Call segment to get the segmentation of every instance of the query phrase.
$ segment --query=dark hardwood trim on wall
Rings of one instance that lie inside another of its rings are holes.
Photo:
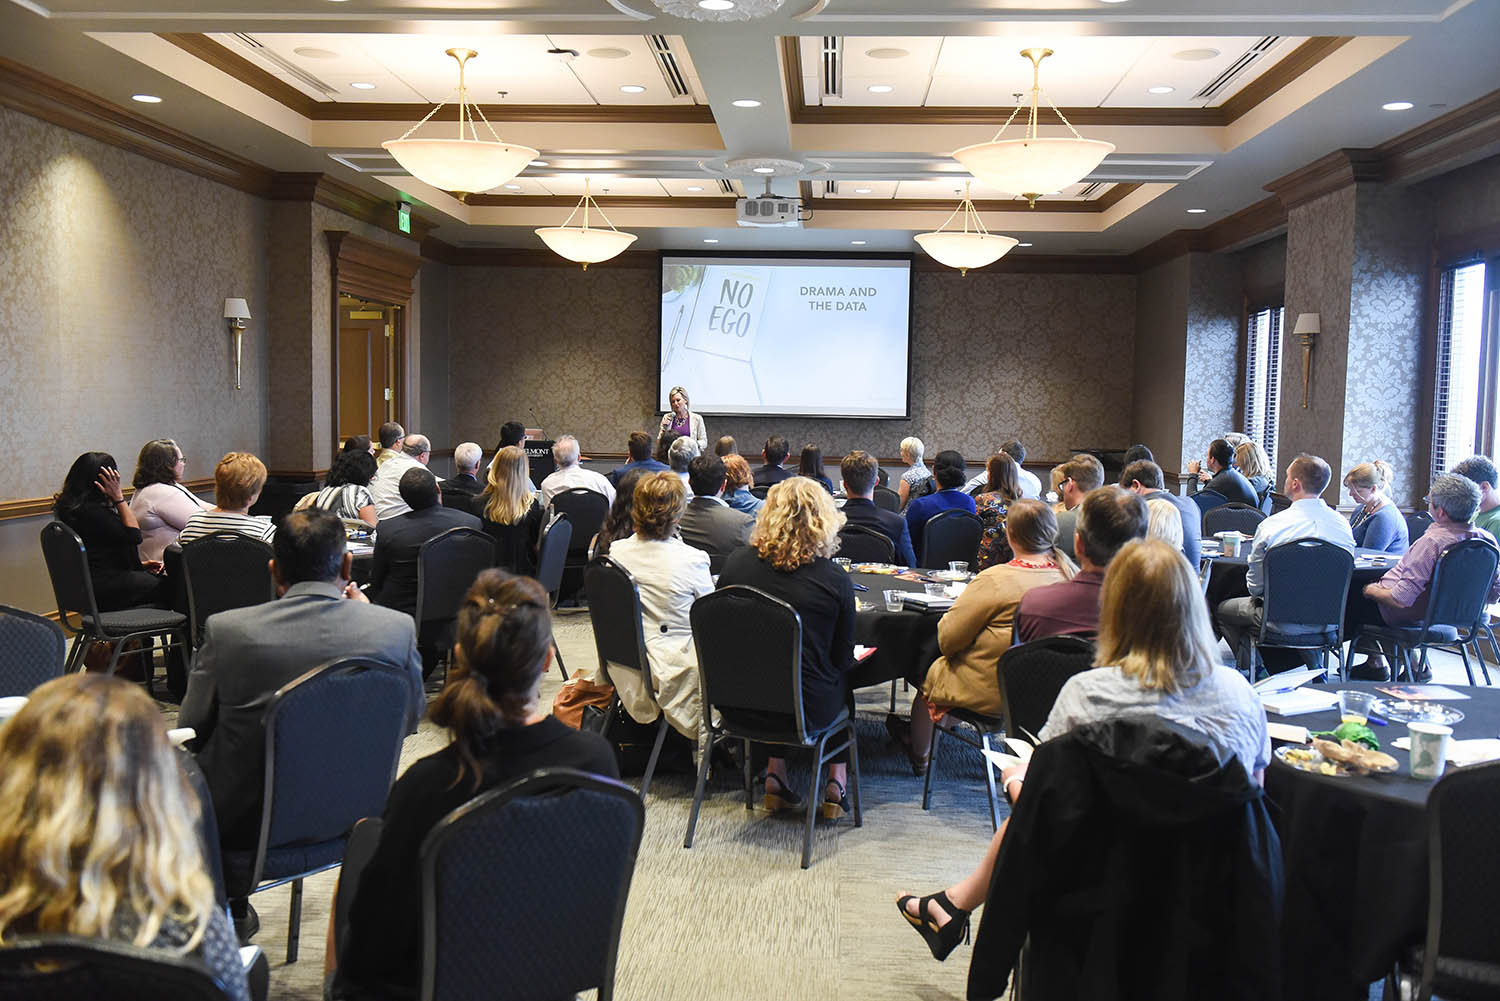
[[[1136,272],[1144,271],[1184,254],[1194,252],[1217,252],[1248,243],[1273,233],[1287,224],[1286,209],[1277,197],[1269,197],[1202,229],[1178,229],[1130,255]]]
[[[1311,37],[1217,108],[1075,107],[1058,109],[1073,125],[1160,127],[1164,126],[1221,127],[1231,125],[1351,40],[1348,36]],[[791,123],[796,124],[1001,125],[1013,107],[978,107],[821,106],[809,102],[802,81],[798,38],[785,35],[782,39],[782,55]]]
[[[1338,149],[1311,163],[1264,186],[1266,190],[1273,192],[1287,210],[1295,208],[1355,183],[1384,180],[1384,165],[1380,153],[1373,149]]]
[[[1098,198],[1089,201],[1040,199],[1041,210],[1030,209],[1025,198],[1002,200],[977,200],[972,204],[979,213],[1030,211],[1041,213],[1102,213],[1139,188],[1141,184],[1133,182],[1118,182]],[[956,204],[947,199],[855,198],[803,197],[807,207],[813,210],[894,212],[901,211],[951,212]],[[673,199],[671,204],[676,205],[679,200]]]
[[[734,210],[737,199],[732,197],[618,196],[602,195],[593,198],[594,202],[605,209],[622,208],[651,208],[690,209],[705,208]],[[570,208],[578,205],[580,199],[574,196],[471,194],[463,198],[464,203],[471,206],[492,207],[549,207]]]
[[[422,256],[446,264],[459,266],[581,268],[577,262],[570,261],[550,251],[536,248],[469,247],[448,244],[430,236],[422,245]],[[657,251],[625,251],[611,260],[590,264],[590,269],[605,268],[656,269],[658,260]]]
[[[1500,224],[1494,224],[1439,239],[1435,246],[1438,267],[1446,267],[1461,263],[1483,260],[1500,252]]]
[[[276,173],[267,196],[273,200],[313,202],[420,243],[438,224],[412,216],[410,234],[400,233],[395,200],[381,198],[324,173]]]
[[[51,513],[54,499],[50,497],[14,499],[0,502],[0,520],[8,520],[46,515]],[[182,486],[195,494],[214,489],[215,483],[213,476],[182,481]],[[123,492],[127,498],[133,495],[134,487],[125,486]]]

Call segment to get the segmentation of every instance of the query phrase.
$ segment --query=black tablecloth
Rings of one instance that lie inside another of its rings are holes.
[[[1407,735],[1406,725],[1372,726],[1384,749],[1399,761],[1398,772],[1389,775],[1330,777],[1296,770],[1273,759],[1264,784],[1273,803],[1284,856],[1286,894],[1283,933],[1284,998],[1297,1001],[1335,1001],[1367,997],[1369,984],[1381,978],[1408,947],[1420,942],[1425,930],[1427,886],[1426,804],[1434,783],[1409,778],[1408,754],[1391,746],[1396,739]],[[1454,739],[1492,737],[1500,732],[1500,689],[1452,686],[1472,698],[1447,703],[1467,714],[1454,727]],[[1314,732],[1330,730],[1340,723],[1337,708],[1288,718],[1268,714],[1268,720],[1304,726]],[[1353,683],[1318,687],[1373,691],[1380,683]]]
[[[903,678],[919,682],[938,655],[937,625],[942,613],[907,609],[897,612],[884,611],[883,590],[923,591],[924,585],[919,582],[899,579],[888,575],[851,573],[851,580],[868,588],[867,592],[856,591],[856,600],[874,602],[876,610],[859,612],[856,618],[855,643],[876,647],[876,652],[857,666],[851,676],[851,688],[857,688],[884,683]]]

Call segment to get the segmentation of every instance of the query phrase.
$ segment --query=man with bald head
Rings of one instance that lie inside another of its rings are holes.
[[[430,460],[431,445],[426,436],[415,433],[405,435],[398,452],[380,466],[369,484],[378,519],[383,520],[406,514],[412,508],[403,500],[400,489],[400,481],[405,473],[414,468],[425,468]]]

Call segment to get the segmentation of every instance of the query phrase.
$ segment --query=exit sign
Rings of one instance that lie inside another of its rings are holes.
[[[408,234],[411,232],[411,207],[409,203],[402,202],[397,205],[398,219],[398,227],[401,233]]]

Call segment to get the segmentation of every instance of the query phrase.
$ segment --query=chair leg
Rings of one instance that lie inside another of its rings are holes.
[[[640,794],[643,801],[648,793],[668,726],[664,712],[659,712],[657,732],[651,753],[642,780]]]
[[[1410,675],[1410,680],[1415,681],[1415,673],[1422,673],[1429,670],[1428,663],[1429,646],[1424,643],[1421,647],[1421,656],[1415,672]],[[1470,683],[1472,686],[1472,676],[1470,676]]]
[[[848,776],[850,792],[852,796],[854,813],[854,827],[862,827],[862,815],[858,750],[858,743],[853,718],[849,724],[849,753]]]
[[[896,708],[897,692],[897,680],[892,678],[891,685],[891,694],[889,712],[894,713]]]
[[[924,811],[929,810],[932,777],[935,769],[936,752],[942,728],[940,723],[934,722],[932,728],[929,741],[927,766],[925,771],[923,788],[922,807]]]
[[[291,964],[297,962],[300,936],[300,923],[302,906],[303,880],[299,878],[292,882],[287,951],[287,963]]]
[[[570,678],[566,669],[562,653],[558,645],[554,642],[553,647],[557,664],[563,680],[566,681]]]
[[[714,744],[712,731],[710,731],[707,753],[701,754],[697,774],[694,795],[683,846],[686,849],[690,849],[694,838],[695,830],[702,802]],[[642,796],[644,800],[644,791]]]
[[[81,665],[89,647],[93,645],[93,640],[81,631],[75,635],[64,666],[64,673],[71,673]]]
[[[744,803],[746,811],[753,811],[753,780],[752,747],[750,740],[743,739],[743,757]]]
[[[1492,651],[1495,655],[1497,665],[1500,665],[1500,641],[1497,641],[1495,633],[1487,622],[1483,627],[1485,632],[1488,637]],[[1487,685],[1492,684],[1485,661],[1481,657],[1480,666]]]
[[[1475,683],[1472,668],[1469,661],[1468,654],[1465,644],[1459,643],[1458,647],[1466,673],[1469,686],[1473,687]],[[1426,659],[1426,649],[1424,646],[1424,664]]]
[[[990,810],[992,818],[992,829],[997,830],[1000,822],[994,766],[987,752],[991,751],[991,733],[987,730],[982,730],[981,737],[985,769]]]
[[[824,756],[828,736],[826,732],[818,741],[812,757],[811,776],[807,795],[803,850],[801,868],[806,870],[810,865],[815,819],[821,804],[820,785]]]

